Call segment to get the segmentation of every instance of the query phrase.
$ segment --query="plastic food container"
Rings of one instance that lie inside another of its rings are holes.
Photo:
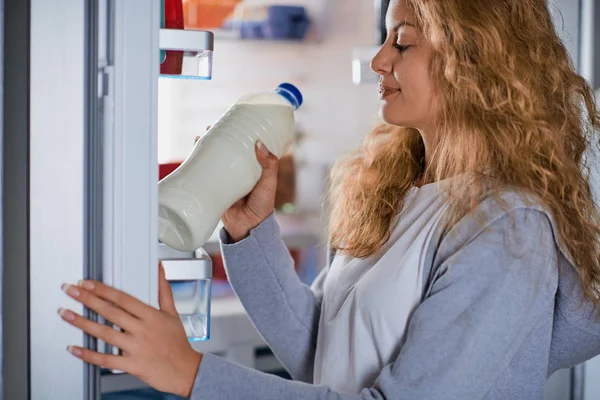
[[[161,77],[191,79],[210,80],[212,77],[212,67],[214,43],[214,33],[206,31],[175,29],[161,29],[159,36],[159,44],[161,51],[166,51],[168,59],[161,64]],[[177,68],[172,68],[165,64],[169,59],[169,54],[180,55],[177,59]]]
[[[175,304],[189,341],[202,341],[210,339],[211,292],[212,280],[212,259],[201,249],[189,253],[176,251],[163,244],[159,244],[159,257],[161,261],[174,296]]]

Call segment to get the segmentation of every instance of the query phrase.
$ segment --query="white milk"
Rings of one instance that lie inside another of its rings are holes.
[[[298,99],[285,90],[282,94],[277,91],[244,97],[229,109],[213,127],[198,141],[190,155],[179,168],[159,183],[159,240],[178,251],[192,251],[202,246],[211,236],[224,212],[237,201],[245,196],[253,189],[260,177],[262,169],[256,158],[255,145],[258,140],[262,141],[269,150],[279,158],[285,153],[291,144],[295,130],[294,111],[302,103],[301,94]]]

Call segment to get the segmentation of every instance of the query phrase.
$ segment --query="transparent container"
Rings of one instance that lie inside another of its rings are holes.
[[[176,66],[169,65],[169,68],[165,68],[164,63],[161,67],[161,77],[184,79],[189,79],[210,80],[212,77],[213,53],[214,45],[214,36],[212,32],[191,30],[175,29],[160,29],[160,49],[172,58],[171,62],[177,62]],[[161,55],[161,63],[165,62]]]
[[[169,280],[173,293],[177,310],[189,340],[196,341],[208,340],[210,337],[210,305],[211,279],[200,279],[196,280]]]
[[[159,257],[162,262],[166,277],[172,289],[175,304],[189,341],[202,341],[210,339],[211,292],[212,276],[212,259],[201,249],[194,252],[178,252],[168,248],[163,244],[159,244]]]
[[[188,51],[186,52],[182,52],[182,57],[181,72],[176,74],[161,73],[160,77],[165,78],[203,80],[212,80],[212,51],[204,50],[205,51],[193,52]]]

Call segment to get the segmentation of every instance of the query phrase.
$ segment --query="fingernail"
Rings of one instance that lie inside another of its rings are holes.
[[[67,294],[74,297],[78,297],[80,294],[79,290],[77,290],[77,288],[72,285],[67,284],[63,284],[61,287],[62,290]]]
[[[264,145],[261,140],[257,141],[257,146],[260,151],[266,156],[270,155],[269,154],[269,152],[265,145]]]
[[[69,321],[73,321],[75,319],[75,315],[70,311],[62,308],[59,308],[58,313],[61,317]]]
[[[94,289],[95,285],[92,282],[88,281],[81,280],[78,282],[78,286],[82,287],[86,289],[90,290]]]
[[[72,355],[77,356],[81,356],[82,354],[81,350],[72,346],[68,346],[67,349],[67,351],[71,353]]]

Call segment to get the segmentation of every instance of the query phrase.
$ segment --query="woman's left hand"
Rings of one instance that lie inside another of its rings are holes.
[[[123,292],[95,281],[83,281],[76,286],[63,284],[63,290],[71,297],[122,329],[123,332],[87,319],[69,310],[60,309],[59,313],[66,322],[99,339],[120,349],[122,355],[103,354],[74,346],[69,346],[68,350],[75,356],[86,362],[106,368],[120,370],[136,377],[158,390],[189,398],[202,357],[200,353],[195,352],[189,343],[175,306],[170,286],[165,277],[164,270],[160,265],[159,270],[159,310],[147,305]]]

